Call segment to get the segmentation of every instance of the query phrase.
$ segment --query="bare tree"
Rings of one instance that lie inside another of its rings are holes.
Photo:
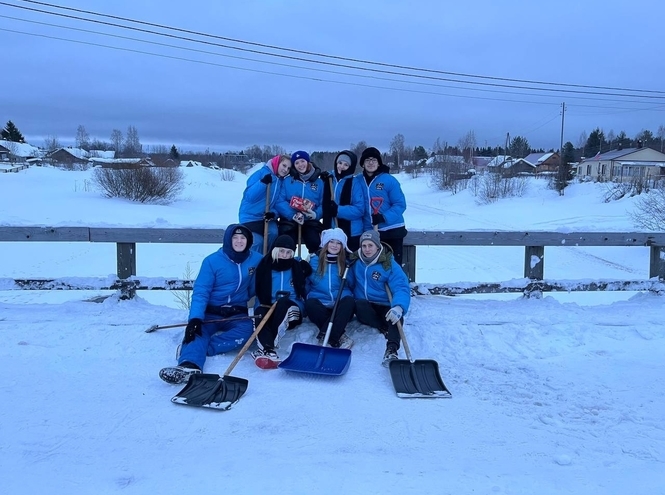
[[[436,155],[443,154],[446,147],[445,143],[442,144],[440,139],[438,136],[433,146],[432,152]]]
[[[610,130],[607,135],[606,139],[609,144],[610,150],[612,149],[612,145],[616,138],[616,136],[613,130]]]
[[[657,135],[660,140],[660,151],[663,152],[664,146],[663,148],[663,144],[665,137],[665,125],[660,125],[657,131]]]
[[[49,135],[45,138],[44,142],[44,146],[47,151],[50,152],[54,151],[62,147],[56,135]]]
[[[655,231],[660,231],[665,230],[665,189],[659,188],[650,192],[644,196],[637,199],[634,212],[629,212],[629,215],[637,227]]]
[[[127,157],[134,157],[139,156],[142,152],[142,146],[140,142],[139,135],[137,130],[134,126],[130,125],[127,130],[124,143],[123,152]]]
[[[359,160],[362,153],[368,146],[366,142],[367,141],[362,140],[355,144],[352,143],[350,146],[350,150],[354,152],[358,158]]]
[[[77,135],[76,133],[75,143],[76,147],[88,151],[90,150],[90,137],[88,133],[83,125],[79,125],[77,129]]]
[[[122,151],[123,135],[121,130],[115,129],[112,130],[110,138],[113,148],[117,155]]]
[[[458,146],[461,150],[464,157],[466,163],[473,163],[473,158],[476,146],[476,139],[474,131],[470,130],[458,141]]]
[[[390,144],[390,152],[395,158],[396,167],[399,171],[401,162],[404,158],[405,152],[405,137],[401,134],[395,135]]]
[[[579,136],[577,144],[577,148],[582,150],[582,156],[586,156],[586,146],[588,138],[586,131],[582,131]]]

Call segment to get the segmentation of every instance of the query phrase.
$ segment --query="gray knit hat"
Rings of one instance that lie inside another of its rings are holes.
[[[379,233],[375,230],[368,230],[363,233],[360,237],[359,242],[362,246],[362,242],[366,240],[372,241],[380,250],[381,246],[380,236]]]

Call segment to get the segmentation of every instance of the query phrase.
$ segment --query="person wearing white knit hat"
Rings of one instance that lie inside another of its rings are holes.
[[[321,238],[321,248],[317,255],[310,258],[310,264],[313,271],[308,280],[308,294],[305,303],[305,309],[310,321],[318,327],[319,331],[317,337],[320,346],[324,343],[325,334],[339,293],[342,292],[335,311],[328,343],[332,347],[350,349],[354,341],[345,334],[345,329],[354,314],[355,302],[350,288],[353,284],[347,284],[349,271],[347,275],[347,280],[343,282],[343,276],[346,268],[347,252],[351,253],[347,247],[347,237],[343,230],[339,228],[323,230]]]

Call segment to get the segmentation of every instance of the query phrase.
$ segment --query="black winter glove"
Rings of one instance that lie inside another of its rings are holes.
[[[330,208],[331,216],[333,217],[337,217],[338,213],[338,206],[336,202],[335,201],[331,201],[330,204]]]
[[[275,219],[276,216],[274,212],[270,211],[269,211],[264,214],[264,220],[269,221]]]
[[[198,318],[193,318],[188,323],[185,331],[185,335],[183,339],[183,344],[188,344],[195,340],[196,336],[202,336],[202,320]]]
[[[259,181],[267,185],[268,184],[272,183],[273,179],[272,175],[270,174],[265,174]]]
[[[378,213],[372,215],[372,225],[376,225],[380,223],[384,223],[385,222],[385,218],[382,214]]]
[[[330,172],[326,171],[322,171],[319,176],[321,179],[325,181],[328,180],[331,176]]]

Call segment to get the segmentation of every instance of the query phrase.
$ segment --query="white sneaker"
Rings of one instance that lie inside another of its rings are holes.
[[[354,343],[354,341],[344,333],[340,338],[339,341],[339,345],[335,346],[331,345],[331,347],[334,347],[342,349],[351,349]]]

